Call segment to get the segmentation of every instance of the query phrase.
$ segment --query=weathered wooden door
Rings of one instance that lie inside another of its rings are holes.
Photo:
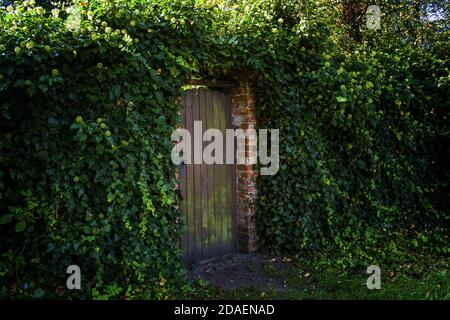
[[[225,164],[205,164],[202,160],[202,164],[193,164],[181,165],[179,177],[180,181],[180,189],[183,197],[181,208],[185,215],[187,224],[187,230],[181,240],[184,262],[189,263],[203,260],[226,254],[235,250],[237,242],[236,235],[235,180],[235,165]],[[225,128],[231,128],[231,97],[220,91],[201,88],[186,91],[182,101],[184,108],[182,113],[183,125],[190,132],[192,137],[191,158],[193,163],[194,135],[194,121],[202,121],[203,132],[210,128],[216,128],[222,132],[224,139],[224,148],[223,152],[225,156]],[[211,142],[202,142],[202,150]]]

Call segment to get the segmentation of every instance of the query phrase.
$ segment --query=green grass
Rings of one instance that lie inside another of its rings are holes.
[[[286,286],[284,291],[274,289],[260,290],[250,287],[227,292],[219,288],[210,285],[202,281],[196,283],[193,299],[200,299],[359,299],[370,300],[374,299],[411,300],[435,299],[440,300],[450,300],[450,274],[448,270],[448,262],[444,261],[431,270],[426,270],[421,273],[395,273],[391,271],[381,271],[381,289],[370,290],[365,286],[368,275],[363,272],[341,272],[331,269],[324,269],[317,271],[307,271],[298,264],[288,270],[278,272],[270,267],[266,269],[266,274],[272,278],[280,277]]]

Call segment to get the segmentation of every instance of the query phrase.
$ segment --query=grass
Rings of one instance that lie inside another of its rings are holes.
[[[290,268],[280,272],[269,266],[265,271],[267,276],[281,279],[285,285],[285,290],[269,288],[262,290],[251,287],[242,288],[232,291],[225,291],[220,288],[211,286],[203,281],[196,282],[193,299],[360,299],[369,300],[378,299],[401,300],[450,300],[450,274],[448,270],[448,261],[441,261],[436,268],[426,270],[421,273],[396,273],[392,271],[381,272],[381,289],[369,290],[366,285],[368,274],[361,272],[340,272],[329,268],[316,271],[308,271],[301,267],[301,264],[295,264]]]

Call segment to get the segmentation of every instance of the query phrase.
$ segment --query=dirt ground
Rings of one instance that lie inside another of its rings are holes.
[[[249,254],[237,253],[233,253],[228,255],[197,263],[191,266],[188,270],[189,278],[196,281],[200,278],[206,281],[210,284],[228,291],[246,287],[253,287],[260,290],[275,289],[283,292],[286,286],[283,280],[274,276],[269,276],[266,274],[273,274],[291,267],[291,263],[286,258],[274,257],[257,253]]]

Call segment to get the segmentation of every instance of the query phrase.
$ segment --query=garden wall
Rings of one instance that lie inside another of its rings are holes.
[[[234,6],[190,1],[100,1],[78,2],[69,10],[49,10],[29,1],[0,10],[0,120],[0,233],[0,297],[171,298],[181,296],[188,290],[180,260],[179,238],[185,225],[177,206],[181,197],[175,190],[175,169],[170,159],[171,133],[179,124],[179,98],[184,81],[193,77],[207,79],[237,77],[242,74],[253,79],[253,98],[241,96],[245,103],[254,105],[258,128],[280,128],[280,169],[276,176],[257,177],[258,194],[256,208],[241,203],[241,212],[255,213],[256,221],[243,221],[242,226],[248,230],[257,228],[261,247],[275,253],[321,256],[323,262],[347,267],[377,261],[407,260],[409,252],[445,252],[447,240],[443,222],[447,206],[437,203],[445,184],[434,169],[430,142],[448,137],[440,111],[429,114],[431,109],[448,105],[447,59],[433,59],[446,56],[446,42],[435,42],[429,51],[402,45],[402,50],[378,44],[370,50],[362,44],[349,49],[339,41],[342,36],[326,7],[309,7],[307,17],[301,3],[264,1],[257,5],[250,0]],[[82,269],[82,290],[66,291],[66,268],[75,263]],[[239,167],[240,188],[254,189],[254,168]],[[424,71],[433,68],[435,76],[427,77]],[[379,35],[366,34],[373,44]],[[252,112],[240,115],[253,120]],[[422,69],[410,61],[421,61]],[[255,199],[247,192],[245,201]]]

